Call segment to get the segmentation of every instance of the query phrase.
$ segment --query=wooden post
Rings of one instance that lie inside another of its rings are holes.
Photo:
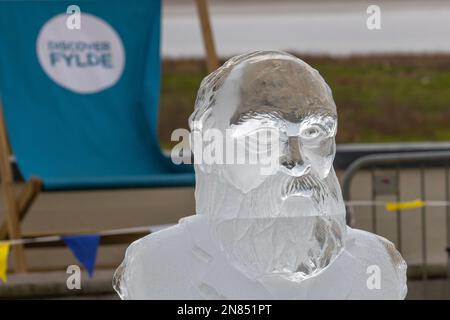
[[[204,44],[206,52],[206,59],[208,72],[211,72],[215,70],[219,67],[218,57],[217,56],[212,32],[209,18],[209,14],[207,5],[206,0],[196,0],[197,7],[200,20]]]
[[[4,122],[2,105],[0,101],[0,156],[1,192],[3,197],[6,223],[9,236],[10,239],[17,239],[21,238],[19,215],[19,210],[14,189],[14,182],[12,170],[9,159],[10,154],[8,144],[5,122]],[[22,245],[14,245],[13,250],[15,261],[15,271],[19,273],[27,272],[24,248]]]

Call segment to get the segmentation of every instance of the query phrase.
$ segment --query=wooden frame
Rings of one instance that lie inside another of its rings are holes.
[[[21,219],[24,217],[32,203],[41,189],[41,183],[39,179],[32,178],[26,182],[25,186],[19,196],[16,195],[14,184],[14,180],[12,168],[10,161],[11,155],[9,147],[1,102],[0,103],[0,163],[1,185],[1,191],[4,204],[5,220],[0,226],[0,240],[8,239],[19,239],[22,235],[20,228]],[[15,271],[19,273],[23,273],[27,271],[25,255],[24,249],[22,245],[16,245],[13,249],[15,265]]]
[[[15,191],[13,169],[11,163],[11,159],[12,155],[9,146],[6,128],[3,115],[3,109],[0,98],[0,176],[1,182],[0,191],[4,205],[5,221],[0,224],[0,240],[12,239],[19,239],[23,237],[20,226],[21,222],[24,218],[33,202],[42,189],[42,182],[37,178],[32,178],[26,181],[22,191],[17,195]],[[197,9],[201,25],[203,41],[206,53],[206,63],[208,72],[211,72],[218,68],[219,64],[214,44],[213,34],[211,28],[207,4],[207,0],[196,0]],[[15,245],[12,252],[14,256],[15,272],[19,273],[23,273],[27,272],[27,266],[24,247],[23,245]],[[142,235],[121,235],[117,237],[110,236],[102,240],[102,244],[112,244],[123,243],[131,241]],[[59,246],[63,245],[62,241],[50,244],[45,244],[45,246]],[[33,247],[42,246],[43,244],[31,244],[26,247]]]
[[[202,31],[204,45],[205,47],[207,68],[208,72],[212,72],[219,67],[219,63],[215,48],[213,34],[211,28],[208,9],[206,0],[196,0],[197,7]]]

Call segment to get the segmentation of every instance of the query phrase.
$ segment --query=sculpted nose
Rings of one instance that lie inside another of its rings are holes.
[[[281,162],[282,170],[291,175],[298,177],[308,174],[311,170],[311,164],[302,156],[300,148],[300,142],[298,137],[294,136],[288,138],[288,143],[287,150],[286,154],[282,156]]]

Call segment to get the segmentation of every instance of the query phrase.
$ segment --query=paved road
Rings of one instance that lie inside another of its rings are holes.
[[[450,2],[433,0],[420,2],[399,0],[395,1],[337,1],[322,0],[309,3],[302,1],[288,1],[284,0],[276,3],[265,1],[261,2],[249,1],[212,1],[210,8],[218,52],[222,56],[228,56],[252,50],[265,49],[277,49],[294,50],[302,53],[338,55],[395,52],[450,52]],[[204,52],[195,7],[192,2],[169,2],[164,7],[162,52],[164,56],[176,57],[203,56]],[[381,30],[369,31],[366,26],[368,4],[377,3],[381,9]]]

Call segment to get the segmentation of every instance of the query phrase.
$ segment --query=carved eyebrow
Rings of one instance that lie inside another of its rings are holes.
[[[233,136],[244,136],[262,129],[268,128],[272,129],[273,127],[280,129],[283,125],[283,119],[275,117],[269,117],[263,116],[258,118],[252,117],[235,124],[232,124],[230,128],[233,132]]]
[[[321,119],[326,118],[330,118],[337,119],[337,115],[335,113],[331,112],[328,110],[322,110],[312,109],[304,114],[303,116],[302,114],[302,121],[311,118]]]
[[[232,125],[233,124],[237,125],[248,121],[255,120],[259,120],[275,121],[279,121],[284,119],[280,113],[276,111],[269,111],[265,112],[257,111],[249,111],[239,115],[235,121],[232,121]]]

